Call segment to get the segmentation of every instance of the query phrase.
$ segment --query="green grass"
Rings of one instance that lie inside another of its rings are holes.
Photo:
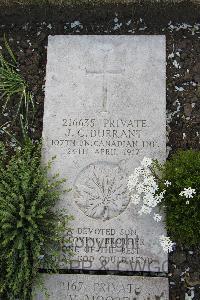
[[[31,92],[29,92],[27,84],[21,75],[18,68],[18,64],[14,55],[10,47],[5,38],[4,37],[5,44],[5,48],[8,59],[7,61],[0,51],[0,93],[1,97],[0,102],[0,114],[9,113],[12,109],[13,105],[16,109],[15,114],[12,118],[12,121],[10,125],[19,124],[23,133],[23,140],[27,137],[30,126],[29,121],[34,114],[34,101],[33,96]],[[4,122],[6,123],[0,124],[0,129],[8,133],[6,127],[7,129],[8,122]]]

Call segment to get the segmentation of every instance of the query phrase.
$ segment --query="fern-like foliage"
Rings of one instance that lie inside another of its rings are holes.
[[[62,193],[62,186],[63,180],[58,179],[58,174],[49,179],[48,173],[51,163],[47,166],[41,166],[41,145],[28,141],[25,146],[14,155],[11,159],[7,159],[6,152],[2,144],[0,144],[0,271],[0,298],[7,300],[27,300],[32,299],[32,293],[31,289],[35,281],[39,276],[38,270],[42,267],[47,269],[56,270],[59,264],[61,253],[66,257],[70,254],[65,246],[67,242],[64,234],[68,225],[69,218],[64,211],[63,213],[55,209],[57,203]],[[64,254],[63,249],[66,249]]]

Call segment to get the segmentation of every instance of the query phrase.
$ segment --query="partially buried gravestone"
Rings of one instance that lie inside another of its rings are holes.
[[[165,37],[161,36],[57,36],[49,38],[43,136],[44,140],[44,162],[56,155],[56,159],[53,165],[52,173],[57,172],[63,177],[68,179],[67,186],[72,187],[72,191],[66,194],[60,202],[60,208],[66,208],[69,214],[74,216],[74,220],[71,224],[72,231],[68,232],[73,246],[74,256],[70,268],[75,269],[122,271],[142,271],[167,272],[167,254],[163,252],[159,242],[159,236],[166,233],[162,222],[157,223],[149,216],[138,216],[138,208],[131,203],[130,195],[127,189],[127,179],[145,156],[165,160],[166,155],[165,86]]]
[[[168,300],[168,282],[167,278],[162,278],[162,279],[154,277],[149,278],[147,277],[139,277],[107,275],[94,275],[78,274],[74,275],[70,274],[61,274],[57,275],[45,275],[45,287],[49,294],[48,300]],[[44,293],[38,293],[35,300],[47,300],[44,295]]]

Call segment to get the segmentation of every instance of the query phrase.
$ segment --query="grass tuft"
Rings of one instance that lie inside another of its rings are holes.
[[[33,96],[31,92],[29,92],[27,84],[21,75],[19,71],[19,67],[16,60],[15,56],[6,39],[4,39],[6,52],[8,59],[6,59],[0,51],[0,102],[1,104],[0,113],[4,115],[10,113],[11,107],[15,107],[15,113],[12,119],[11,125],[6,122],[0,125],[1,130],[7,133],[7,125],[12,126],[17,123],[21,128],[24,140],[28,135],[28,131],[30,126],[29,121],[33,118],[30,118],[30,113],[32,114],[35,110]]]

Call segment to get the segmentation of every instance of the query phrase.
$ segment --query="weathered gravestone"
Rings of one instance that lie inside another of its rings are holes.
[[[94,270],[145,271],[153,271],[160,272],[167,271],[167,256],[161,248],[158,237],[165,233],[163,222],[157,223],[150,216],[138,216],[138,208],[132,204],[127,187],[127,178],[139,164],[144,156],[164,160],[166,155],[165,88],[165,37],[161,36],[56,36],[49,38],[43,136],[44,140],[44,160],[48,161],[53,155],[57,157],[53,166],[52,173],[59,172],[60,176],[68,179],[67,186],[72,187],[72,191],[66,194],[60,202],[60,207],[67,209],[69,214],[74,215],[74,220],[71,225],[73,231],[69,233],[75,254],[70,268]]]
[[[75,216],[71,226],[73,230],[67,233],[71,240],[75,254],[70,266],[63,265],[62,268],[95,270],[142,271],[167,272],[167,255],[163,251],[159,243],[159,236],[165,233],[163,222],[156,224],[150,216],[138,216],[138,208],[132,204],[127,187],[127,181],[128,177],[140,163],[144,156],[165,160],[166,150],[165,115],[165,38],[161,36],[57,36],[49,38],[43,136],[44,140],[43,158],[46,163],[53,155],[57,157],[53,166],[52,173],[59,172],[60,176],[68,179],[67,186],[72,186],[72,191],[64,196],[60,202],[60,208],[67,208],[69,214]],[[166,278],[99,275],[58,274],[56,275],[45,275],[45,285],[51,299],[69,300],[168,300],[168,284]],[[37,293],[35,300],[45,300],[43,293]]]
[[[47,300],[168,300],[168,281],[165,277],[161,279],[153,277],[149,278],[145,277],[116,276],[104,275],[103,276],[97,275],[75,274],[77,275],[70,274],[66,275],[62,274],[58,275],[45,275],[45,287],[50,296]],[[46,300],[44,291],[36,295],[35,300]]]

